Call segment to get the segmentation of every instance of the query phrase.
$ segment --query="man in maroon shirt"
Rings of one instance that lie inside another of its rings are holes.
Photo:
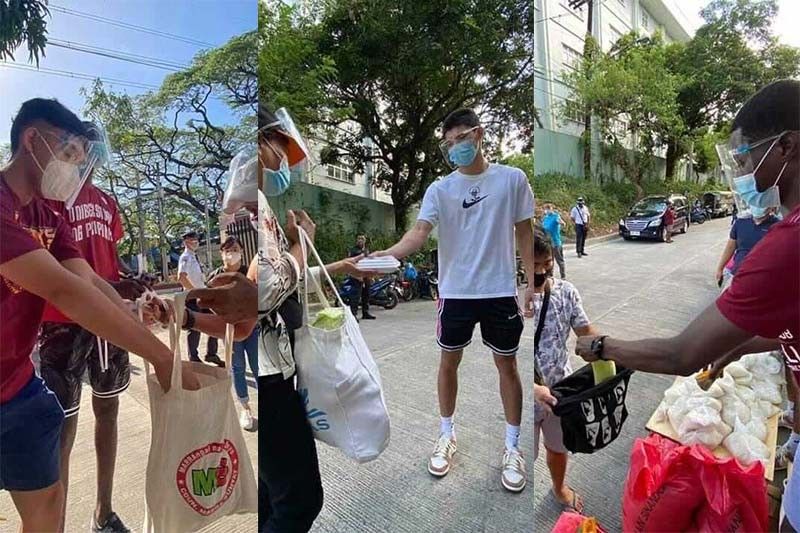
[[[61,435],[61,480],[67,492],[69,484],[69,459],[76,435],[83,377],[87,370],[92,392],[92,406],[95,417],[95,444],[97,460],[97,501],[91,530],[109,533],[124,533],[130,531],[112,509],[112,494],[117,445],[117,419],[120,395],[128,388],[130,381],[130,368],[128,352],[99,338],[73,321],[49,303],[45,308],[39,340],[40,373],[47,387],[55,393],[65,412],[65,419]],[[66,202],[48,200],[47,204],[68,222],[74,240],[83,257],[100,277],[107,281],[124,299],[135,300],[145,292],[145,286],[134,279],[120,280],[117,244],[124,234],[116,200],[92,184],[93,172],[108,162],[110,150],[105,133],[93,123],[85,122],[89,152],[87,164],[93,168],[85,168],[86,181],[77,194]]]
[[[665,243],[673,243],[672,236],[672,227],[674,223],[675,219],[675,214],[674,207],[672,201],[668,199],[666,203],[666,209],[663,218],[663,222],[665,229]]]
[[[23,104],[11,127],[11,160],[0,172],[0,488],[9,491],[22,520],[23,531],[61,531],[65,489],[59,480],[59,440],[64,414],[58,401],[35,374],[30,355],[35,344],[45,302],[51,303],[80,325],[112,343],[144,357],[153,365],[157,378],[165,389],[169,388],[172,360],[171,351],[134,317],[116,291],[94,272],[81,255],[65,220],[44,203],[43,198],[64,201],[72,196],[80,184],[80,166],[85,162],[87,146],[85,127],[75,115],[55,100],[33,99]],[[184,388],[200,388],[196,376],[184,369]]]
[[[613,360],[627,368],[656,373],[688,375],[719,359],[729,361],[748,353],[781,350],[787,367],[792,371],[796,383],[800,381],[800,80],[783,80],[766,86],[749,100],[738,113],[733,124],[734,138],[741,138],[743,142],[725,149],[753,163],[729,170],[735,191],[751,205],[764,208],[781,206],[785,216],[753,249],[741,265],[730,287],[680,334],[672,338],[623,341],[606,337],[580,337],[575,352],[588,361],[600,359]],[[784,495],[785,518],[781,526],[782,533],[800,530],[800,467],[796,467]],[[795,464],[800,457],[795,451]]]

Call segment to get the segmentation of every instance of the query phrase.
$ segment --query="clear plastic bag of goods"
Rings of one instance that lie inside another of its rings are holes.
[[[317,328],[327,330],[337,330],[344,324],[344,310],[341,308],[333,308],[329,307],[322,310],[318,313],[314,321],[311,325]]]
[[[770,452],[766,445],[752,433],[750,428],[740,420],[737,420],[734,426],[734,431],[726,437],[723,443],[726,449],[744,465],[748,466],[758,461],[766,463],[769,458]]]
[[[595,386],[598,385],[616,376],[616,364],[612,361],[595,361],[591,363]]]

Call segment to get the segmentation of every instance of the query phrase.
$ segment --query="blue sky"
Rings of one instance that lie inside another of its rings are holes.
[[[253,0],[55,0],[50,4],[73,10],[177,35],[220,46],[234,36],[257,28],[257,2]],[[204,47],[175,40],[131,30],[51,10],[51,17],[48,24],[48,38],[78,43],[187,64]],[[84,102],[78,90],[91,85],[91,81],[8,68],[0,65],[0,144],[8,143],[11,121],[22,103],[29,98],[38,97],[56,98],[81,115]],[[155,68],[55,47],[48,47],[44,58],[40,62],[40,67],[158,86],[170,72]],[[125,87],[106,83],[113,90],[130,94],[141,94],[148,89]],[[212,112],[223,121],[230,114],[224,104],[216,103]],[[27,48],[23,46],[16,51],[14,63],[28,63]]]

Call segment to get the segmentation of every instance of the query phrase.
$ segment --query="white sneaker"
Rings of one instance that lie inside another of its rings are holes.
[[[447,475],[452,465],[453,457],[457,450],[456,440],[454,436],[449,438],[442,434],[437,441],[433,452],[429,460],[428,467],[429,473],[437,477],[443,477]]]
[[[254,428],[254,420],[250,411],[246,409],[243,409],[240,414],[239,423],[243,430],[250,431]]]
[[[512,492],[518,493],[525,489],[527,479],[525,461],[521,452],[516,448],[511,450],[506,450],[504,454],[502,463],[503,467],[501,479],[503,487]]]

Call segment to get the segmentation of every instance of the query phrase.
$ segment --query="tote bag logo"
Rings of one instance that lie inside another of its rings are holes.
[[[230,497],[236,485],[239,475],[239,462],[238,453],[234,444],[227,439],[222,442],[212,442],[202,447],[189,452],[180,462],[176,473],[176,480],[178,491],[189,506],[200,515],[209,516],[218,510]]]
[[[299,391],[306,413],[309,423],[314,431],[326,431],[330,429],[330,425],[327,414],[325,411],[309,406],[310,401],[307,387],[299,390]]]

